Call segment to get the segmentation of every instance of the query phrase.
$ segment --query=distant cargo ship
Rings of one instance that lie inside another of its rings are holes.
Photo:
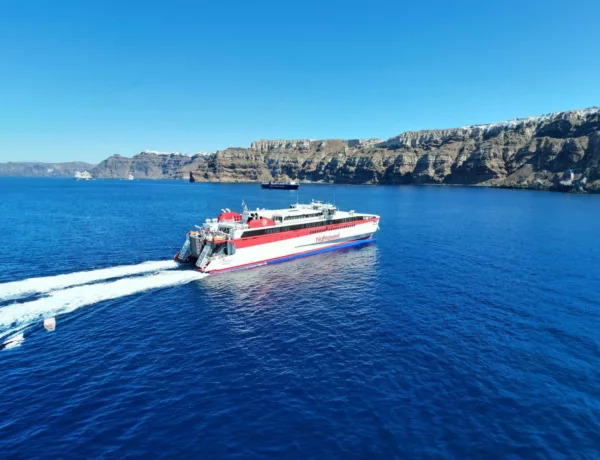
[[[293,190],[297,190],[299,186],[298,182],[293,181],[290,181],[286,182],[267,182],[269,183],[264,182],[260,185],[264,189],[274,189]]]

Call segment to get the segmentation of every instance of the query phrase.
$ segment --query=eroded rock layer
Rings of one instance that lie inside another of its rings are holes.
[[[186,155],[145,151],[131,158],[115,155],[106,159],[91,171],[93,177],[126,178],[131,173],[135,178],[172,179],[189,179],[193,182],[237,182],[287,180],[348,184],[456,184],[552,190],[600,192],[600,108],[590,108],[484,125],[439,130],[409,131],[389,139],[313,140],[260,140],[253,142],[249,148],[230,148],[211,154]]]
[[[134,178],[147,179],[188,179],[191,170],[196,170],[205,160],[205,156],[200,154],[191,156],[177,153],[172,153],[168,154],[148,152],[142,152],[130,158],[119,155],[114,155],[104,160],[92,170],[92,176],[99,178],[118,178],[125,179],[131,174]]]
[[[213,154],[191,171],[189,180],[239,182],[265,180],[303,180],[347,184],[460,184],[553,190],[573,190],[600,191],[600,108],[590,108],[504,122],[450,129],[406,132],[385,141],[378,139],[348,140],[261,140],[253,142],[250,148],[230,148]]]
[[[76,172],[90,171],[95,165],[83,162],[48,163],[36,162],[10,162],[6,163],[0,163],[0,177],[73,177]]]

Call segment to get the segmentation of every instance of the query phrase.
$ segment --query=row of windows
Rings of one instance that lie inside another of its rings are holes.
[[[333,225],[354,222],[369,218],[365,216],[353,216],[348,218],[336,219],[328,222],[320,221],[308,223],[285,226],[286,227],[278,227],[262,229],[251,229],[245,231],[240,238],[250,237],[283,232],[318,227],[322,227],[326,225]]]
[[[285,217],[285,219],[286,221],[296,219],[312,218],[316,217],[321,216],[324,214],[322,213],[316,213],[318,214],[299,215],[293,215]]]
[[[323,227],[325,228],[320,228],[316,230],[314,230],[308,233],[313,234],[327,231],[335,229],[333,229],[329,227]],[[336,226],[335,230],[339,229],[350,228],[355,227],[355,225],[343,225],[345,226],[337,227]]]

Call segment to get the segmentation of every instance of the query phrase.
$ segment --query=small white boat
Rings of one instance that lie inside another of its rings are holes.
[[[134,180],[134,176],[131,174],[129,174],[128,179],[129,180]]]
[[[90,173],[86,171],[81,172],[77,171],[76,170],[74,177],[75,180],[83,180],[87,181],[92,179],[92,177]]]
[[[53,317],[49,318],[44,319],[43,323],[43,327],[48,331],[54,331],[56,328],[56,319]]]

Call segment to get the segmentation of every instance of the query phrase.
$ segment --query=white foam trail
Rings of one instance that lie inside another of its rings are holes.
[[[24,336],[23,333],[19,333],[12,336],[7,339],[2,343],[3,349],[9,349],[17,347],[21,345],[24,340]]]
[[[165,261],[153,261],[132,265],[119,266],[95,270],[78,272],[54,276],[34,278],[0,284],[0,301],[18,298],[39,293],[46,293],[55,290],[99,281],[151,272],[176,268],[179,265],[173,260]]]
[[[71,312],[81,307],[154,289],[184,284],[209,276],[193,270],[185,271],[166,271],[146,276],[120,279],[116,281],[79,286],[51,292],[48,296],[33,301],[13,304],[0,308],[0,337],[7,334],[2,330],[25,327],[36,321],[40,321],[46,317],[50,317]]]

